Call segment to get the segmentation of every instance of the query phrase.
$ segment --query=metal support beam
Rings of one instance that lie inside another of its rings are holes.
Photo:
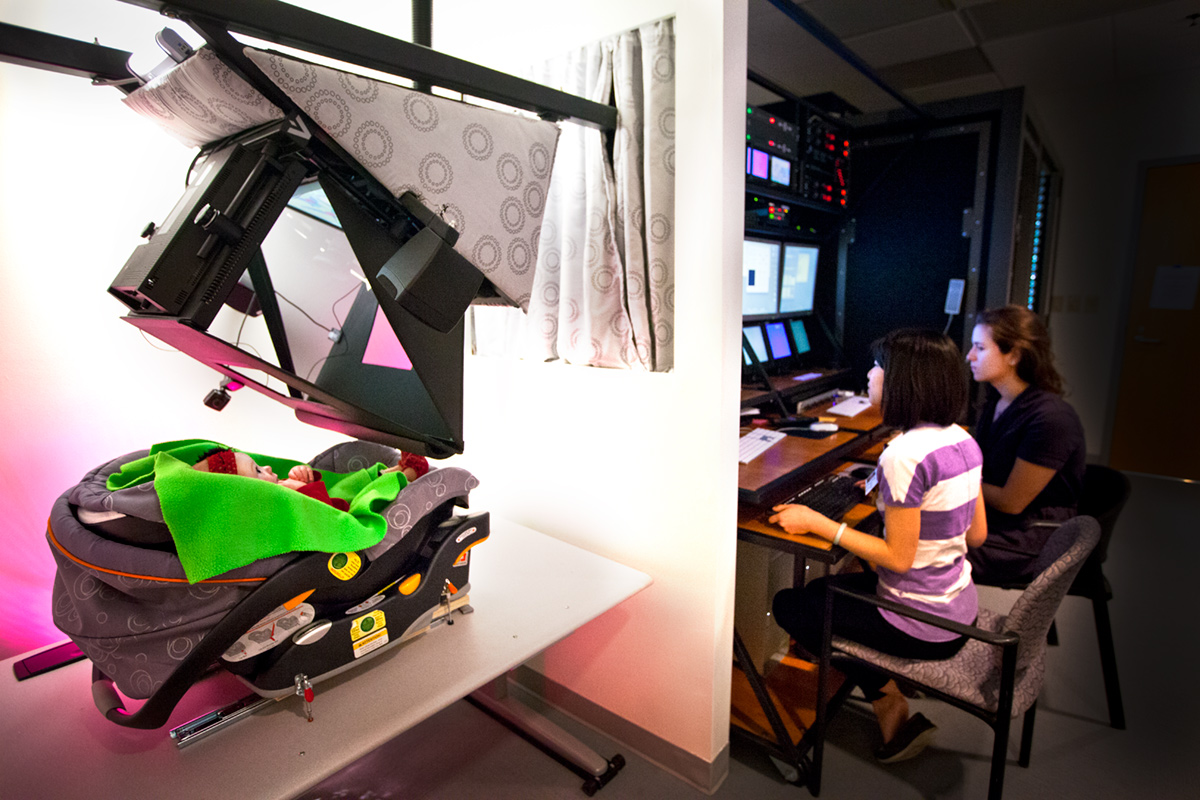
[[[356,65],[556,118],[605,129],[616,129],[616,111],[613,107],[593,102],[401,40],[274,0],[122,0],[192,24],[192,20],[221,24],[231,32],[254,37]]]
[[[59,36],[0,22],[0,61],[38,68],[104,82],[116,82],[131,81],[126,93],[140,85],[127,68],[129,52]]]

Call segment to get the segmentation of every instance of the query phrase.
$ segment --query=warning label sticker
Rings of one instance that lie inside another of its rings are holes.
[[[366,637],[353,642],[352,645],[355,659],[360,658],[371,652],[380,648],[387,644],[389,640],[386,628],[381,628]]]

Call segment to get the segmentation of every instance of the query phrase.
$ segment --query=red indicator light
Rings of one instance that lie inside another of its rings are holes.
[[[775,124],[776,120],[774,117],[770,117],[769,119],[769,123],[771,124]]]
[[[850,143],[849,142],[848,140],[845,140],[843,146],[847,148],[848,148]]]
[[[841,205],[844,206],[847,204],[847,201],[844,199],[841,200]]]
[[[848,157],[848,150],[844,150],[843,153],[843,155]]]
[[[768,143],[769,146],[775,146],[775,142],[773,140],[769,140]]]

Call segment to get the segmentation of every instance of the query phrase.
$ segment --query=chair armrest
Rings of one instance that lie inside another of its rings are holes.
[[[1017,634],[1004,632],[998,633],[946,619],[929,613],[908,607],[891,600],[873,595],[866,595],[840,587],[832,586],[830,588],[833,593],[862,601],[870,605],[891,611],[902,616],[932,625],[939,628],[990,644],[1002,647],[1010,647],[1018,644],[1019,638]]]

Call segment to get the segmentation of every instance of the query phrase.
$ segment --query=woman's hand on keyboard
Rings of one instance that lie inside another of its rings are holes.
[[[832,539],[832,533],[825,532],[831,525],[835,530],[837,525],[828,518],[807,506],[792,504],[785,504],[772,507],[776,513],[769,518],[767,522],[777,525],[790,534],[799,534],[812,532],[827,539]]]

